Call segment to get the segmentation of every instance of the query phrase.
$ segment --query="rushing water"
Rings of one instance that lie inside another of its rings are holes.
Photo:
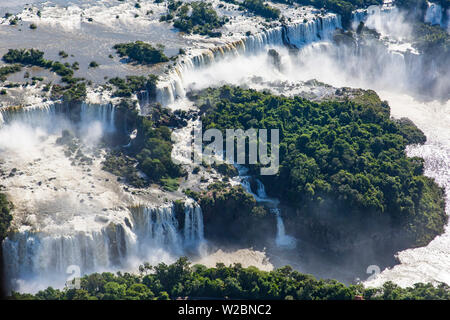
[[[176,217],[174,204],[170,201],[162,203],[155,190],[149,190],[149,194],[138,197],[130,193],[118,182],[116,177],[102,169],[103,151],[98,144],[102,135],[115,131],[115,110],[110,104],[102,105],[81,104],[79,114],[67,113],[64,105],[53,104],[31,108],[1,108],[0,139],[0,150],[2,154],[2,168],[1,179],[8,195],[15,205],[12,232],[2,243],[5,273],[9,288],[24,291],[34,291],[50,286],[63,287],[68,270],[77,270],[81,274],[93,272],[124,270],[135,271],[139,263],[146,261],[153,263],[174,261],[178,256],[190,253],[196,256],[204,243],[202,210],[194,201],[186,200],[184,216]],[[79,136],[71,145],[77,148],[71,156],[57,140],[63,130],[78,132]],[[71,115],[77,118],[77,122],[70,120]]]
[[[173,206],[154,208],[139,206],[123,212],[124,220],[117,220],[96,231],[80,231],[65,235],[53,234],[46,232],[32,232],[24,231],[18,232],[5,239],[3,246],[6,275],[12,282],[12,286],[19,290],[34,291],[50,284],[60,286],[62,281],[66,276],[66,272],[70,266],[74,265],[84,273],[123,269],[135,271],[139,262],[144,261],[155,263],[171,261],[176,257],[184,254],[184,248],[197,246],[203,242],[203,228],[201,210],[197,205],[186,205],[184,221],[185,225],[184,232],[178,228],[178,223],[175,217]]]
[[[134,7],[135,3],[131,1],[121,2],[114,0],[102,0],[96,1],[88,0],[12,1],[0,1],[0,16],[3,17],[6,12],[17,14],[22,19],[18,26],[10,26],[8,20],[0,18],[0,36],[2,40],[0,47],[0,55],[4,54],[9,48],[35,48],[45,52],[45,58],[70,63],[78,62],[80,68],[74,75],[101,83],[105,82],[105,77],[111,77],[135,74],[144,75],[163,72],[163,66],[150,67],[134,66],[126,63],[117,56],[113,48],[115,44],[139,40],[151,43],[165,43],[165,53],[169,56],[177,55],[179,48],[187,47],[187,41],[168,24],[158,23],[159,15],[167,10],[164,4],[157,5],[150,1],[142,1],[140,10]],[[51,75],[41,70],[30,70],[31,76],[43,76],[51,79]],[[23,72],[9,77],[13,81],[19,81],[23,79]],[[66,58],[61,60],[59,53],[62,49],[70,55]],[[89,68],[89,63],[94,60],[99,64],[98,68]],[[30,23],[38,25],[36,30],[29,30]],[[38,9],[41,13],[41,17],[37,16]],[[33,4],[24,8],[24,4]],[[146,15],[149,10],[152,14]]]

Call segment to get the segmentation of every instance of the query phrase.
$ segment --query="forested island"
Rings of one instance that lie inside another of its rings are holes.
[[[422,132],[408,119],[394,120],[390,118],[389,104],[379,99],[376,93],[369,90],[344,101],[313,102],[299,97],[289,98],[237,87],[224,86],[216,89],[208,89],[192,96],[200,108],[204,129],[217,128],[223,131],[227,128],[241,128],[245,130],[252,128],[280,129],[280,171],[275,175],[259,176],[259,165],[250,165],[250,169],[267,187],[268,194],[282,200],[286,207],[285,217],[291,233],[311,239],[336,253],[354,249],[362,242],[380,249],[389,247],[394,252],[401,248],[425,245],[444,230],[447,219],[445,212],[444,191],[431,179],[423,176],[423,160],[419,158],[408,158],[405,153],[405,145],[424,143],[426,139]],[[223,210],[220,205],[213,210],[219,216]],[[341,246],[333,246],[337,241]]]
[[[158,67],[173,68],[187,51],[177,47],[179,54],[169,57],[164,53],[165,47],[157,42],[133,41],[108,46],[118,55],[123,66],[137,68],[156,68],[143,75],[113,74],[96,87],[92,82],[75,76],[80,64],[44,59],[44,52],[37,49],[9,49],[1,60],[7,64],[0,67],[0,82],[26,68],[38,68],[55,73],[61,81],[41,86],[42,96],[56,102],[76,125],[81,121],[81,108],[88,103],[88,93],[104,91],[115,114],[112,120],[115,132],[104,132],[99,145],[104,153],[100,169],[113,174],[130,195],[152,187],[180,200],[173,200],[178,227],[184,221],[186,197],[193,199],[201,207],[205,238],[212,243],[233,247],[265,247],[277,234],[276,217],[267,205],[258,202],[243,186],[229,183],[239,173],[232,164],[219,163],[208,165],[204,163],[188,170],[173,161],[173,131],[184,127],[192,120],[202,120],[204,130],[216,128],[225,133],[225,129],[280,129],[280,169],[276,175],[260,176],[260,164],[249,166],[251,188],[256,191],[258,179],[264,184],[269,197],[280,200],[279,208],[288,233],[307,244],[312,243],[326,255],[340,260],[373,250],[378,257],[393,259],[395,253],[403,249],[424,246],[444,232],[448,219],[445,210],[445,191],[433,179],[424,175],[424,159],[417,157],[407,157],[406,150],[408,145],[423,145],[428,139],[410,119],[391,119],[390,105],[371,90],[337,88],[332,98],[317,100],[297,96],[291,97],[230,85],[189,92],[187,96],[195,106],[195,111],[172,111],[157,101],[158,81],[170,79],[170,74],[151,74]],[[269,272],[237,264],[226,266],[220,263],[213,268],[191,263],[183,257],[173,264],[143,265],[134,273],[98,273],[82,276],[80,289],[47,289],[34,294],[11,292],[9,299],[64,300],[161,300],[181,298],[319,300],[385,300],[450,299],[450,287],[445,284],[420,283],[408,288],[402,288],[388,281],[380,288],[368,288],[360,284],[349,285],[333,280],[320,280],[285,266]],[[186,35],[195,34],[214,38],[222,36],[223,26],[231,20],[218,14],[211,3],[196,1],[188,3],[167,0],[167,12],[158,18]],[[344,29],[335,32],[333,44],[356,43],[368,34],[384,45],[379,33],[366,27],[362,21],[355,31],[348,31],[353,11],[383,1],[323,0],[278,0],[274,3],[313,5],[316,18],[328,10],[341,14]],[[413,22],[411,45],[442,73],[449,62],[450,36],[441,26],[422,23],[423,16]],[[265,22],[286,24],[282,11],[262,0],[222,1],[237,6],[239,11],[262,17]],[[0,241],[7,236],[12,217],[13,205],[2,192],[0,198]],[[55,143],[68,154],[80,140],[73,131],[63,130]],[[423,9],[427,1],[408,1],[396,0],[396,4],[404,10]],[[187,187],[189,177],[209,185]],[[209,180],[201,175],[206,171],[221,175]],[[269,49],[271,58],[281,61],[276,49]],[[98,70],[101,65],[91,60],[87,68]],[[66,59],[70,55],[61,49],[59,59]],[[441,0],[441,6],[448,8],[448,0]],[[0,95],[8,95],[4,88]],[[368,265],[362,257],[361,265]]]

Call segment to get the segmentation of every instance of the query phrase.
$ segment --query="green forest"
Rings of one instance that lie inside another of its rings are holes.
[[[335,280],[319,280],[310,275],[300,273],[287,266],[269,272],[259,270],[254,267],[243,268],[239,263],[229,267],[219,263],[213,268],[208,268],[203,265],[191,265],[187,258],[182,257],[170,266],[163,263],[154,266],[146,264],[139,267],[139,273],[134,274],[126,273],[96,273],[81,277],[80,289],[70,289],[58,290],[50,287],[33,295],[14,292],[9,298],[23,300],[162,300],[175,299],[179,297],[196,298],[234,299],[309,300],[351,300],[358,296],[368,300],[422,300],[427,299],[442,300],[450,298],[450,287],[444,284],[434,286],[430,284],[418,284],[408,288],[402,288],[388,281],[381,288],[365,288],[361,285],[353,285],[347,286]]]
[[[340,219],[344,226],[351,222],[389,220],[388,225],[402,231],[407,239],[408,244],[423,245],[442,232],[447,219],[444,209],[444,192],[433,180],[423,175],[423,159],[406,157],[405,145],[425,142],[425,136],[408,120],[397,121],[390,119],[390,110],[388,104],[380,100],[375,92],[369,90],[351,100],[339,101],[314,102],[299,97],[289,98],[237,87],[224,86],[217,89],[206,89],[193,97],[202,111],[203,129],[217,128],[223,131],[228,128],[279,129],[280,141],[279,151],[280,169],[276,175],[260,176],[269,194],[278,198],[309,216],[325,212]],[[259,173],[258,164],[251,167],[253,174]]]

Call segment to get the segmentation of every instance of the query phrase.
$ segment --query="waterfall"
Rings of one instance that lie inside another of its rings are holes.
[[[262,182],[258,179],[256,180],[257,182],[257,193],[260,198],[267,198],[267,193],[266,195],[265,187]]]
[[[352,24],[352,29],[355,31],[360,23],[360,22],[364,22],[367,17],[368,12],[367,11],[366,9],[357,9],[359,10],[355,10],[352,14],[352,20],[351,18]]]
[[[53,103],[51,104],[45,104],[26,107],[16,106],[0,107],[0,126],[10,123],[14,121],[19,121],[26,124],[35,126],[40,125],[46,126],[52,123],[52,121],[60,110],[59,111],[60,107]]]
[[[69,266],[75,265],[80,268],[82,274],[122,269],[135,271],[137,267],[136,263],[148,262],[153,263],[164,261],[169,262],[185,253],[185,248],[192,250],[200,246],[204,241],[203,218],[201,207],[192,201],[187,201],[185,207],[184,230],[180,228],[175,212],[174,204],[156,207],[150,207],[142,205],[131,207],[121,219],[110,222],[99,229],[93,230],[74,231],[65,235],[29,231],[29,227],[24,227],[10,234],[2,243],[4,256],[5,276],[10,282],[11,289],[30,290],[35,291],[51,285],[61,287],[67,277],[66,271]]]
[[[408,43],[393,41],[388,43],[380,41],[357,37],[351,44],[343,44],[327,42],[317,42],[300,49],[294,64],[310,77],[316,77],[322,70],[311,72],[311,64],[316,64],[330,70],[342,69],[352,76],[330,76],[324,71],[321,79],[337,87],[348,85],[363,87],[376,87],[380,90],[396,90],[432,97],[448,99],[450,87],[448,80],[448,65],[437,64],[441,61],[445,61],[445,57],[436,53],[432,59],[425,55],[419,53]],[[381,25],[384,19],[389,17],[386,10],[386,16],[372,17],[367,17],[367,24],[379,30],[385,30],[391,27]],[[403,27],[399,27],[399,34],[403,34]],[[393,16],[397,15],[394,10],[389,9]],[[342,79],[347,77],[346,84],[342,84]],[[392,21],[387,23],[392,24]]]
[[[209,49],[201,49],[193,50],[180,61],[179,61],[166,78],[159,81],[157,89],[156,100],[163,105],[168,105],[174,102],[177,98],[181,98],[185,97],[185,86],[183,82],[183,75],[195,68],[201,68],[226,57],[257,53],[269,46],[283,46],[288,38],[291,46],[300,47],[311,42],[330,38],[333,32],[336,28],[341,28],[341,21],[340,16],[333,14],[329,14],[323,17],[319,17],[305,22],[294,23],[290,25],[273,28],[253,35],[247,36],[240,40]]]
[[[424,19],[424,22],[429,23],[433,25],[441,25],[443,16],[443,11],[442,7],[438,4],[430,3],[432,2],[427,2],[428,7],[427,8]]]
[[[427,2],[428,7],[427,8],[424,18],[424,22],[429,23],[432,25],[438,25],[445,29],[447,29],[447,32],[450,32],[450,24],[449,26],[448,21],[450,14],[450,8],[446,13],[440,4],[433,3],[429,2]]]
[[[369,16],[375,17],[374,16],[381,18],[379,22],[386,24],[393,23],[390,31],[384,33],[391,35],[395,35],[395,27],[404,23],[404,21],[397,21],[398,16],[402,16],[401,11],[397,7],[388,5],[386,3],[381,6],[373,5],[366,9],[361,9],[355,10],[352,14],[352,28],[356,29],[360,22],[366,22]],[[423,21],[432,25],[438,25],[450,32],[450,26],[448,22],[450,15],[450,8],[446,12],[440,4],[429,2],[427,2],[427,8],[424,16]],[[379,30],[376,26],[372,25],[370,27]]]
[[[256,179],[257,187],[257,191],[258,197],[264,201],[271,203],[272,207],[270,208],[270,212],[275,215],[277,223],[277,232],[275,242],[277,247],[287,249],[292,249],[296,247],[296,242],[297,242],[295,238],[286,234],[284,222],[281,215],[281,211],[278,207],[278,199],[269,199],[266,193],[264,184],[258,179]]]
[[[58,119],[67,118],[76,122],[84,125],[93,121],[97,121],[101,123],[103,129],[107,132],[115,131],[115,107],[111,104],[90,104],[82,102],[80,106],[69,106],[65,104],[51,103],[29,106],[12,106],[0,108],[0,126],[6,124],[16,121],[35,127],[39,126],[50,128],[55,126]]]
[[[257,194],[253,193],[249,179],[249,176],[242,176],[240,182],[241,184],[248,193],[252,194],[257,202],[261,202],[265,204],[270,208],[270,212],[275,215],[277,223],[277,232],[275,242],[276,246],[283,249],[293,249],[296,247],[297,241],[294,237],[286,234],[285,229],[284,223],[281,215],[281,211],[278,207],[279,201],[278,199],[269,198],[266,193],[264,184],[258,179],[256,179],[257,189]]]
[[[247,176],[243,176],[241,182],[241,184],[246,191],[251,194],[256,198],[254,199],[258,198],[256,194],[253,193],[251,187],[249,179],[251,177]]]

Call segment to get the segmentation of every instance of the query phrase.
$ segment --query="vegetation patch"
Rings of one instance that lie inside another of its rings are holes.
[[[271,20],[280,18],[281,15],[281,11],[279,9],[272,7],[266,3],[262,0],[244,0],[240,5],[242,10],[247,10],[255,14]]]
[[[116,50],[120,57],[128,57],[132,61],[142,64],[153,64],[170,61],[163,51],[165,46],[158,44],[154,47],[150,44],[141,41],[137,41],[133,43],[126,43],[116,44],[113,48]]]
[[[22,70],[22,66],[19,64],[15,64],[13,65],[9,66],[4,66],[0,67],[0,81],[6,81],[8,76],[9,75],[14,73],[19,72]]]
[[[257,239],[262,240],[267,240],[267,235],[271,234],[275,235],[275,218],[273,214],[269,214],[268,209],[257,204],[253,196],[246,192],[242,186],[233,186],[224,182],[217,182],[209,185],[205,191],[197,192],[188,189],[184,191],[186,195],[196,200],[202,208],[205,228],[205,237],[212,241],[218,241],[221,243],[238,244],[251,244]]]
[[[137,163],[136,159],[130,157],[119,151],[112,151],[106,155],[104,162],[101,164],[103,165],[102,169],[122,178],[129,184],[137,188],[141,188],[146,186],[146,181],[140,176],[138,171],[136,167],[138,163]]]
[[[179,187],[179,178],[162,178],[161,181],[163,188],[164,189],[168,191],[173,192],[177,191]]]
[[[131,97],[133,93],[141,91],[147,91],[151,97],[156,96],[156,85],[159,78],[155,75],[149,75],[148,77],[142,76],[127,76],[125,79],[117,77],[109,79],[108,83],[113,85],[117,88],[113,93],[113,97]]]
[[[178,178],[186,175],[186,172],[178,165],[173,162],[171,156],[172,149],[171,130],[165,126],[157,126],[149,117],[135,116],[132,125],[136,127],[138,134],[129,147],[120,151],[113,151],[108,154],[103,163],[103,169],[116,175],[123,178],[126,182],[135,187],[140,188],[147,186],[151,183],[155,183],[161,185],[165,190],[172,191],[177,191],[179,184]]]
[[[422,23],[416,23],[413,28],[414,38],[414,46],[420,51],[426,54],[429,53],[433,55],[438,54],[446,56],[450,55],[450,35],[446,31],[446,30],[437,25],[432,26],[428,24]]]
[[[171,156],[172,149],[171,132],[169,128],[164,126],[154,127],[154,123],[150,120],[144,117],[138,117],[138,134],[132,146],[132,151],[138,161],[138,168],[145,173],[151,182],[160,183],[165,178],[177,178],[186,175],[185,171],[180,166],[173,163]],[[170,188],[175,186],[174,185],[173,181],[166,180],[164,184]]]
[[[7,53],[3,56],[2,60],[7,63],[14,64],[19,64],[27,66],[37,66],[54,72],[61,77],[62,82],[68,84],[64,86],[60,85],[55,85],[52,87],[52,98],[57,99],[61,98],[68,102],[78,102],[84,100],[86,96],[86,84],[82,82],[85,79],[75,78],[73,76],[76,65],[75,64],[71,66],[69,63],[62,63],[58,61],[53,61],[44,59],[44,52],[34,49],[9,49]],[[49,91],[50,87],[46,90]]]
[[[369,90],[355,101],[330,101],[317,103],[299,97],[289,98],[257,91],[225,86],[218,89],[205,89],[197,98],[198,104],[204,113],[202,117],[204,129],[216,128],[224,132],[226,128],[259,129],[279,129],[280,139],[280,169],[275,176],[260,176],[267,187],[268,193],[279,198],[310,216],[324,212],[336,219],[344,230],[350,221],[383,221],[390,227],[403,232],[402,236],[409,245],[424,245],[443,232],[447,219],[444,208],[444,191],[431,179],[423,176],[423,159],[406,157],[405,148],[407,144],[424,142],[423,133],[409,121],[391,121],[389,106],[378,98],[375,92]],[[254,164],[251,168],[255,174],[260,166]]]

